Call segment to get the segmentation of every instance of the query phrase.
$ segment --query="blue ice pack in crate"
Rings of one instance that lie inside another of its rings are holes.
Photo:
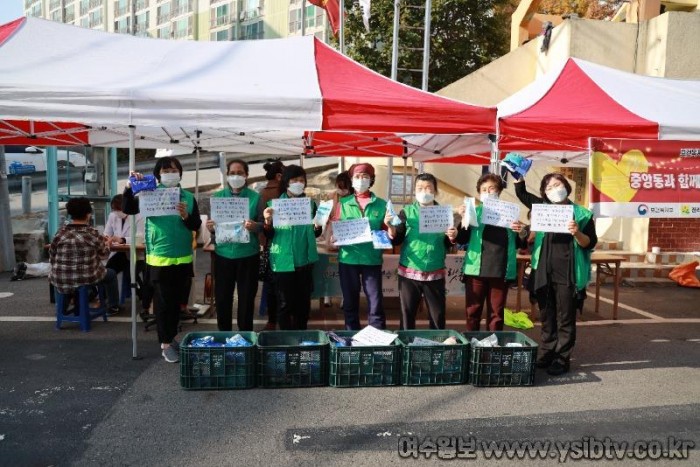
[[[133,194],[136,194],[142,191],[152,191],[156,190],[157,186],[157,178],[153,175],[144,175],[141,180],[139,180],[132,176],[129,179]]]

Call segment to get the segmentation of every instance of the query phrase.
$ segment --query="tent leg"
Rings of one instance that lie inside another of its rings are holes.
[[[407,157],[403,155],[403,205],[410,204],[410,203],[407,199],[408,195],[407,191],[406,182],[408,176],[407,167]]]
[[[139,359],[137,344],[137,337],[136,296],[136,242],[137,220],[135,215],[131,215],[130,249],[130,257],[131,297],[131,317],[132,355],[132,359]],[[135,126],[129,125],[129,174],[135,170]],[[116,158],[116,150],[115,152],[115,160]]]
[[[393,158],[388,156],[387,161],[387,192],[386,199],[389,200],[391,199],[391,189],[393,173]]]

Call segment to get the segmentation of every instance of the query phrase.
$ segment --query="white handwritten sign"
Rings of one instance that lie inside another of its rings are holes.
[[[395,334],[380,330],[368,325],[352,337],[352,342],[353,346],[387,346],[394,342],[398,336]]]
[[[543,232],[552,232],[569,233],[568,226],[568,222],[574,219],[573,209],[573,205],[569,204],[563,205],[541,204],[533,204],[531,215],[531,227],[532,231]]]
[[[339,246],[373,242],[373,239],[368,218],[360,218],[349,220],[332,222],[333,235],[335,238],[335,245]]]
[[[512,223],[518,220],[520,215],[520,206],[517,204],[489,198],[483,204],[483,209],[481,219],[482,223],[501,227],[510,228]]]
[[[139,210],[142,217],[152,217],[172,215],[179,215],[177,208],[180,198],[180,187],[157,189],[153,191],[143,191],[139,193]]]
[[[210,199],[211,213],[211,219],[218,223],[229,222],[240,222],[249,219],[249,200],[246,198],[235,197],[225,198],[213,197]]]
[[[452,206],[421,206],[419,212],[419,233],[444,233],[446,230],[454,225],[453,220]]]
[[[299,198],[292,198],[276,199],[272,200],[273,216],[273,224],[277,226],[309,225],[312,224],[311,205],[311,199],[304,197]]]

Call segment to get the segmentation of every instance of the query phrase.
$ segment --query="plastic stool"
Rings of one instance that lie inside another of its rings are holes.
[[[56,312],[56,329],[61,329],[62,322],[74,322],[79,323],[80,329],[84,332],[90,331],[91,325],[91,321],[97,317],[102,316],[104,322],[107,322],[107,309],[104,286],[98,286],[100,306],[97,308],[90,308],[90,300],[89,293],[92,286],[88,285],[84,285],[79,287],[76,292],[67,294],[61,293],[55,290]],[[77,316],[73,314],[66,314],[70,301],[74,294],[77,295],[78,301],[76,305],[79,311]]]

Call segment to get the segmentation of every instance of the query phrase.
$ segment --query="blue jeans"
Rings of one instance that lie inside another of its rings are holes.
[[[360,330],[359,305],[359,294],[362,286],[368,302],[368,324],[379,329],[386,329],[386,319],[383,307],[382,278],[382,266],[354,265],[339,263],[339,276],[343,299],[343,310],[345,318],[345,326],[347,330]]]

